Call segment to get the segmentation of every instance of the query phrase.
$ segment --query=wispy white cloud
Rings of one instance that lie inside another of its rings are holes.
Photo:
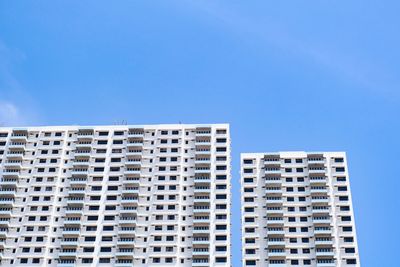
[[[34,104],[34,100],[28,92],[23,87],[13,72],[13,67],[25,59],[25,55],[17,49],[10,49],[0,38],[0,126],[19,126],[36,124],[38,121],[38,111]]]
[[[269,21],[261,24],[255,19],[244,15],[236,11],[231,7],[226,6],[218,2],[198,1],[186,1],[185,3],[223,25],[226,30],[242,36],[244,40],[249,39],[267,47],[276,47],[280,49],[287,55],[304,59],[318,66],[327,70],[333,75],[343,80],[354,84],[377,95],[390,99],[399,99],[399,93],[400,81],[397,76],[389,69],[378,65],[367,58],[356,58],[348,51],[333,50],[329,45],[321,45],[309,42],[293,35],[289,30],[278,24],[273,21]]]
[[[13,103],[4,101],[0,101],[0,126],[11,126],[22,125],[26,123],[25,119],[18,107]]]

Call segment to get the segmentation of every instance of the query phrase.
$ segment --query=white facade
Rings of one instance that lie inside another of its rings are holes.
[[[357,243],[346,156],[344,152],[318,152],[314,153],[298,152],[283,152],[279,153],[246,153],[241,155],[242,225],[242,266],[272,266],[276,267],[291,266],[360,266]]]
[[[231,167],[229,126],[225,124],[202,125],[78,126],[10,128],[0,128],[0,250],[1,266],[199,266],[231,266],[230,204],[230,171]]]

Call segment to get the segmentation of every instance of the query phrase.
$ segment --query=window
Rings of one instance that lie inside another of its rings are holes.
[[[215,260],[217,263],[226,263],[227,262],[227,258],[225,257],[216,257]]]
[[[344,162],[344,159],[342,158],[335,158],[334,161],[336,163],[340,163]]]
[[[99,261],[99,263],[110,263],[111,261],[111,259],[109,258],[100,258]]]
[[[356,259],[346,259],[346,264],[357,264]]]
[[[83,250],[84,253],[89,253],[94,252],[94,247],[84,247]]]
[[[350,226],[346,226],[344,227],[343,228],[343,232],[351,232],[352,231],[352,227]]]
[[[336,172],[345,172],[345,168],[343,167],[336,167]]]
[[[353,237],[344,237],[344,242],[349,243],[350,243],[354,241]]]
[[[82,263],[84,264],[88,264],[93,263],[93,258],[82,258]]]
[[[112,248],[110,247],[101,247],[100,252],[111,252]]]

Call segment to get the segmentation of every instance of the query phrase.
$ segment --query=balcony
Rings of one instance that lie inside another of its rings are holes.
[[[118,234],[125,235],[129,234],[130,235],[134,235],[135,233],[135,227],[120,227],[118,230]]]
[[[127,175],[134,174],[138,174],[138,176],[141,172],[141,168],[127,168],[124,170],[124,174]]]
[[[77,157],[90,157],[91,155],[91,150],[77,150],[74,152],[74,156]]]
[[[211,130],[197,130],[196,133],[195,133],[197,137],[207,137],[211,136]]]
[[[311,194],[328,194],[328,190],[327,187],[313,186],[311,186],[310,191]]]
[[[320,174],[325,175],[326,171],[327,170],[323,167],[310,167],[308,171],[309,174]]]
[[[194,206],[193,208],[193,212],[196,213],[210,213],[210,207],[208,206]]]
[[[273,217],[267,217],[267,225],[279,224],[283,224],[284,222],[283,218]]]
[[[318,257],[334,257],[334,251],[331,249],[325,249],[317,248],[315,253],[316,253],[317,258]]]
[[[119,219],[119,223],[120,225],[129,224],[136,224],[136,222],[137,222],[135,217],[122,217]]]
[[[312,213],[315,214],[321,214],[319,215],[324,214],[325,216],[325,214],[329,215],[330,211],[330,210],[329,206],[313,206],[312,209]]]
[[[282,181],[280,177],[266,177],[265,182],[266,185],[281,185],[282,183]]]
[[[197,245],[196,244],[198,245],[205,244],[203,245],[210,244],[210,241],[208,237],[193,237],[193,242],[192,240],[193,245]]]
[[[333,245],[333,240],[329,238],[316,238],[315,241],[315,245]]]
[[[193,201],[195,202],[193,203],[210,203],[210,197],[208,196],[195,196]]]
[[[10,223],[10,218],[0,218],[0,227],[8,227]]]
[[[323,196],[319,197],[313,196],[311,199],[311,203],[314,204],[328,204],[329,202],[329,198],[327,197],[321,197]]]
[[[13,133],[10,138],[11,141],[16,142],[27,142],[28,138],[27,134],[21,133]]]
[[[82,166],[86,168],[88,168],[88,167],[90,164],[89,159],[75,159],[72,164],[74,167],[77,166]]]
[[[267,208],[266,213],[267,215],[276,214],[283,214],[283,209],[279,207],[269,207],[271,208]]]
[[[68,197],[67,200],[67,204],[83,204],[85,202],[85,198],[83,197]]]
[[[194,216],[193,221],[193,223],[209,223],[210,221],[210,220],[209,216]]]
[[[194,248],[192,254],[195,255],[201,255],[208,256],[209,254],[210,253],[208,248]]]
[[[314,234],[318,235],[319,234],[331,234],[332,232],[331,228],[329,227],[315,227],[314,230]]]
[[[4,162],[4,167],[10,167],[20,169],[22,168],[22,162],[23,164],[22,160],[8,160]]]
[[[143,146],[143,140],[131,140],[133,141],[128,141],[127,144],[128,149],[130,147],[134,147]]]
[[[4,215],[5,216],[10,217],[12,213],[12,208],[0,208],[0,215]]]
[[[285,233],[284,229],[280,227],[276,228],[270,227],[268,228],[267,229],[267,234],[270,235],[284,235]]]
[[[270,204],[283,204],[283,200],[282,197],[267,197],[266,199],[267,205]],[[281,190],[280,192],[282,192]]]
[[[211,191],[210,187],[202,186],[195,186],[194,189],[194,193],[210,193]]]
[[[80,233],[80,228],[64,228],[62,232],[63,235],[79,235]]]
[[[73,207],[68,207],[65,211],[66,214],[70,214],[71,215],[75,214],[78,215],[82,215],[83,213],[83,208]],[[83,205],[83,202],[82,203]]]
[[[72,249],[65,249],[58,252],[60,253],[58,255],[61,257],[65,257],[70,256],[68,257],[75,256],[77,255],[77,251]]]
[[[211,171],[210,167],[196,167],[195,169],[195,173],[200,174],[207,174],[211,172]]]
[[[210,146],[211,144],[211,138],[196,138],[195,143],[196,146]]]
[[[128,133],[128,137],[131,138],[143,138],[144,134],[144,132],[142,131],[129,131]]]
[[[0,182],[1,186],[2,185],[17,186],[18,182],[18,180],[16,179],[9,178],[7,179],[3,178]]]
[[[310,184],[313,185],[318,185],[318,184],[326,186],[327,180],[328,179],[324,176],[310,176]]]
[[[84,188],[86,187],[71,187],[68,192],[70,195],[73,194],[85,194],[86,189]]]
[[[60,243],[62,247],[63,246],[78,246],[78,238],[65,238],[63,239],[62,239]]]
[[[0,198],[0,205],[13,205],[14,202],[14,198]]]
[[[211,182],[211,178],[207,176],[195,176],[194,181],[196,183],[209,183]]]
[[[331,221],[330,217],[313,217],[313,223],[316,224],[330,224],[331,222]]]
[[[79,142],[75,144],[76,149],[86,148],[90,147],[89,148],[92,146],[92,142],[90,141],[79,141]]]
[[[64,220],[64,224],[73,225],[80,225],[82,222],[80,217],[66,217]]]
[[[140,155],[141,157],[142,153],[142,150],[140,149],[130,149],[126,151],[126,156],[135,156]]]
[[[9,151],[6,156],[8,157],[6,158],[9,158],[17,160],[22,160],[24,155],[24,151]]]
[[[285,246],[286,244],[285,239],[283,238],[269,238],[268,241],[268,246]]]
[[[193,229],[193,234],[209,234],[210,232],[210,230],[208,226],[194,226]]]
[[[134,249],[121,249],[123,248],[116,250],[116,256],[119,257],[125,257],[129,256],[133,257],[134,255]]]
[[[308,163],[311,164],[325,164],[325,158],[322,156],[310,156],[312,157],[308,157]]]
[[[71,185],[86,185],[87,183],[87,178],[72,178],[69,180],[70,184]]]
[[[12,197],[14,198],[16,194],[16,190],[14,189],[10,189],[6,188],[8,189],[2,188],[4,189],[0,189],[0,197]]]
[[[138,198],[136,197],[123,197],[122,196],[121,201],[122,204],[127,203],[138,203]]]
[[[79,131],[77,134],[77,138],[80,139],[89,139],[93,138],[94,134],[93,131]]]
[[[211,159],[207,157],[197,157],[195,160],[195,164],[211,164]]]
[[[268,175],[272,174],[276,175],[277,174],[281,174],[281,168],[273,167],[275,168],[268,167],[266,168],[265,169],[265,174]]]
[[[117,245],[134,245],[135,243],[135,239],[133,238],[121,238],[117,240]]]
[[[280,187],[266,187],[265,192],[267,194],[282,194],[282,188]]]
[[[201,155],[209,155],[211,154],[211,150],[208,148],[198,148],[200,147],[196,148],[195,153]]]
[[[1,175],[5,178],[18,178],[20,174],[20,170],[18,169],[2,169],[4,170],[0,171],[0,175]]]
[[[268,257],[285,257],[286,255],[286,253],[284,249],[270,249],[268,252]]]
[[[125,187],[124,189],[123,187],[122,194],[139,194],[139,187]]]

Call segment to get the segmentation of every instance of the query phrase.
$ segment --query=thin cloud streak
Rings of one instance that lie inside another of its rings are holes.
[[[0,101],[0,126],[12,126],[21,125],[26,123],[25,119],[22,115],[20,111],[14,103],[4,101]]]
[[[13,66],[19,62],[25,59],[25,55],[20,51],[16,49],[11,49],[0,39],[0,126],[13,126],[32,125],[38,122],[38,111],[35,107],[33,99],[23,88],[21,84],[12,72]]]
[[[373,64],[366,59],[365,62],[357,59],[349,53],[343,53],[343,51],[328,51],[326,47],[319,47],[313,44],[292,37],[289,31],[274,23],[262,24],[262,27],[250,19],[232,11],[216,3],[211,3],[203,1],[187,1],[191,6],[228,26],[228,29],[234,33],[250,35],[252,41],[256,41],[277,47],[290,53],[296,57],[303,57],[331,71],[333,75],[338,77],[343,80],[348,81],[387,99],[399,99],[399,91],[400,83],[392,73],[380,66]]]

